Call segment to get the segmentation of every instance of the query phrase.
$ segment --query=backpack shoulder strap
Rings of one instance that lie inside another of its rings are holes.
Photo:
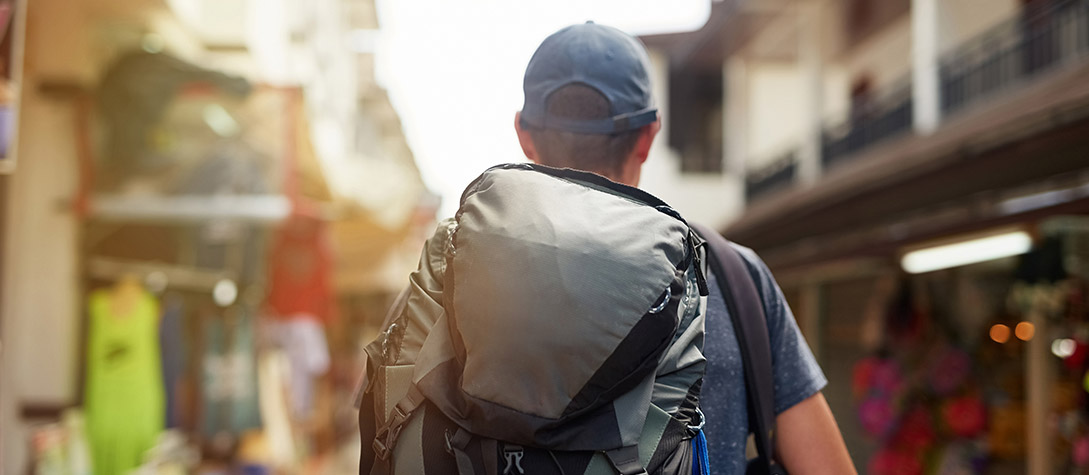
[[[741,255],[723,236],[706,226],[690,224],[706,240],[709,255],[708,264],[715,275],[732,321],[742,355],[749,407],[750,428],[754,434],[756,446],[760,459],[759,463],[771,471],[771,465],[774,461],[774,447],[771,440],[775,425],[773,373],[770,341],[763,304],[757,288]]]

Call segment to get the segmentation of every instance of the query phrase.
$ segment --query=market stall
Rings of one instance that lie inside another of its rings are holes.
[[[854,447],[865,451],[864,472],[875,474],[1023,473],[1032,461],[1046,460],[1045,473],[1089,473],[1089,306],[1089,219],[1084,216],[1052,216],[1042,220],[966,234],[955,234],[904,247],[898,253],[901,270],[886,269],[867,277],[828,282],[824,295],[828,311],[839,316],[840,323],[828,325],[821,341],[823,358],[831,380],[841,383],[829,390],[845,433],[866,439]],[[996,255],[971,258],[971,263],[957,264],[957,259],[985,250]],[[930,261],[941,268],[923,268]],[[952,251],[955,257],[938,256]]]

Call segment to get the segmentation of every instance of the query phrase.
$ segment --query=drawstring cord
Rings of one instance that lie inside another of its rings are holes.
[[[689,429],[696,432],[696,434],[693,440],[693,458],[692,475],[710,475],[709,462],[709,458],[706,438],[703,429],[705,422],[704,414],[697,408],[696,412],[699,417],[699,424],[694,426],[690,425]]]

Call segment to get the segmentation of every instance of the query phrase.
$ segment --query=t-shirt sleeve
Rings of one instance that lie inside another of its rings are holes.
[[[750,249],[736,246],[749,265],[749,270],[761,294],[768,324],[774,376],[775,412],[779,414],[817,393],[827,385],[827,380],[799,328],[795,318],[781,290],[764,262]]]

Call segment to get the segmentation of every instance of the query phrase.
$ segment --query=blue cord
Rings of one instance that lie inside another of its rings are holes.
[[[703,431],[701,428],[693,440],[694,448],[693,446],[694,457],[692,471],[692,475],[710,475],[709,464],[709,458],[706,439]]]

